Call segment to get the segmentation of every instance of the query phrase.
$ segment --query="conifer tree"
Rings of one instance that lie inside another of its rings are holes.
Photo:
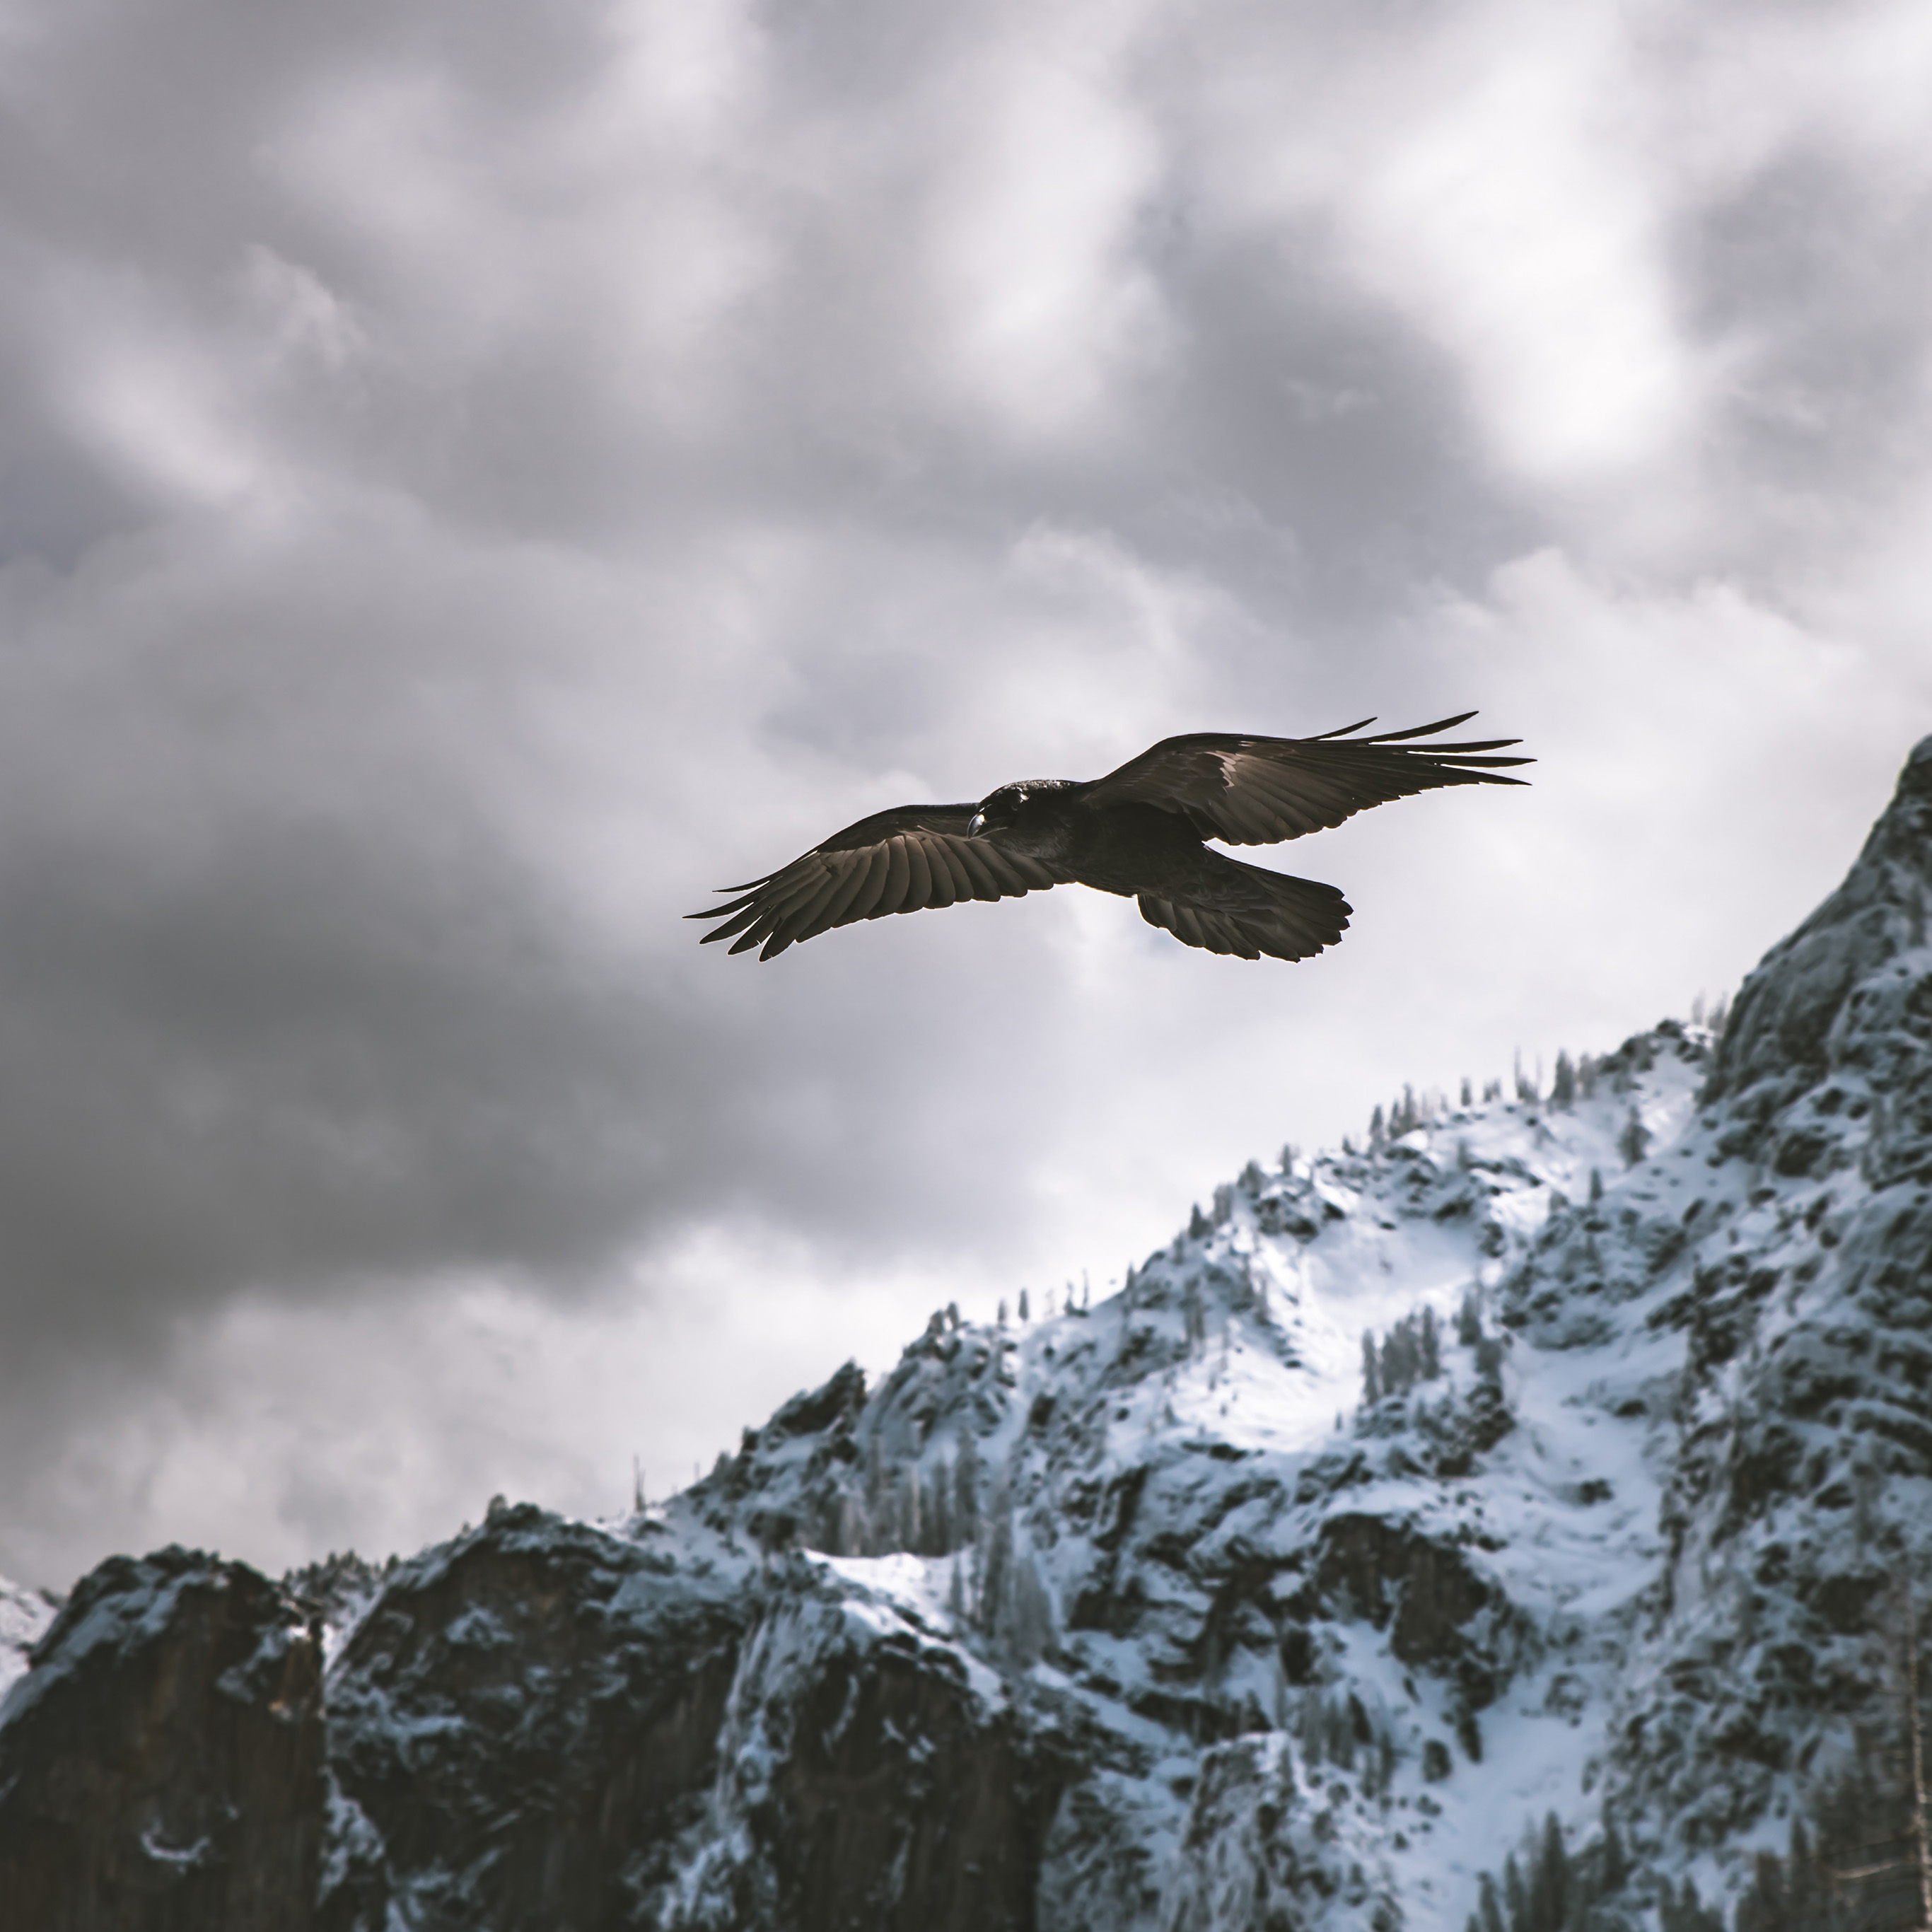
[[[1510,1932],[1528,1932],[1526,1893],[1516,1858],[1512,1852],[1505,1859],[1503,1887]]]
[[[1461,1080],[1460,1092],[1460,1106],[1465,1110],[1469,1109],[1474,1104],[1471,1079],[1466,1075]]]
[[[1487,1871],[1481,1874],[1479,1912],[1480,1923],[1480,1932],[1508,1932],[1494,1879]]]
[[[953,1529],[954,1470],[942,1453],[934,1466],[929,1505],[926,1511],[928,1553],[941,1556],[950,1553],[956,1546]]]
[[[974,1438],[970,1430],[962,1432],[954,1470],[955,1490],[954,1535],[961,1544],[970,1544],[976,1538],[978,1527],[979,1463]]]
[[[1441,1375],[1440,1346],[1437,1322],[1432,1308],[1425,1306],[1423,1311],[1420,1329],[1419,1370],[1422,1380],[1436,1380]]]
[[[1643,1159],[1652,1138],[1640,1120],[1637,1109],[1632,1106],[1618,1142],[1618,1152],[1624,1160],[1627,1167],[1634,1167]]]
[[[1378,1363],[1376,1347],[1372,1330],[1364,1330],[1362,1339],[1364,1398],[1366,1403],[1372,1406],[1379,1401],[1382,1391]]]
[[[1030,1320],[1028,1290],[1024,1285],[1019,1292],[1018,1306],[1018,1318],[1022,1325],[1027,1324]]]
[[[1546,1814],[1531,1887],[1530,1932],[1562,1932],[1568,1912],[1571,1888],[1570,1865],[1559,1823],[1553,1811]]]
[[[1385,1145],[1386,1138],[1382,1109],[1378,1103],[1372,1112],[1369,1130],[1369,1148],[1371,1153],[1380,1153]]]
[[[898,1548],[910,1552],[922,1552],[924,1540],[924,1527],[922,1520],[922,1499],[919,1464],[916,1460],[908,1462],[902,1472],[899,1485],[899,1516]]]
[[[1576,1096],[1576,1085],[1575,1067],[1566,1051],[1559,1051],[1552,1078],[1550,1098],[1552,1106],[1567,1109],[1573,1106]]]
[[[1628,1858],[1614,1819],[1606,1814],[1604,1820],[1604,1834],[1599,1870],[1598,1891],[1604,1895],[1621,1890],[1629,1874]],[[1802,1826],[1794,1826],[1794,1830],[1802,1832]]]
[[[1456,1334],[1458,1342],[1464,1347],[1474,1347],[1483,1340],[1479,1306],[1476,1292],[1472,1287],[1466,1292],[1456,1316]]]
[[[980,1627],[990,1635],[998,1632],[1006,1607],[1013,1549],[1013,1531],[1010,1501],[1002,1484],[999,1486],[983,1515],[980,1545],[978,1610]]]

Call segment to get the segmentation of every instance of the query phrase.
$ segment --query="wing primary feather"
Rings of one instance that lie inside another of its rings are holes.
[[[754,906],[745,910],[725,923],[703,935],[700,944],[710,944],[731,936],[754,921],[760,916],[759,909]]]
[[[1396,731],[1376,734],[1362,742],[1373,743],[1386,743],[1423,736],[1450,728],[1477,715],[1476,711],[1472,710],[1430,724]]]

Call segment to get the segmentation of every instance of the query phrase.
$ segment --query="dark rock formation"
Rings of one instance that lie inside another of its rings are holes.
[[[0,1926],[34,1932],[302,1932],[312,1924],[324,1828],[321,1645],[305,1614],[275,1586],[245,1567],[172,1547],[139,1562],[116,1557],[83,1580],[34,1653],[33,1668],[10,1694],[0,1727]]]

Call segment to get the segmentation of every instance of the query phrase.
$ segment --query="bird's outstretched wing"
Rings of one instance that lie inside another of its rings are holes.
[[[1276,873],[1204,849],[1199,854],[1196,876],[1178,889],[1170,886],[1165,897],[1142,892],[1137,901],[1144,919],[1192,946],[1252,959],[1266,956],[1292,962],[1310,958],[1338,940],[1348,926],[1351,908],[1339,890],[1324,884]]]
[[[904,806],[859,820],[770,875],[723,891],[742,896],[687,917],[724,921],[703,937],[704,944],[736,935],[731,953],[759,946],[760,959],[770,959],[791,945],[845,923],[974,899],[991,901],[1049,888],[1067,876],[1034,860],[1003,849],[990,837],[969,837],[967,828],[978,806],[969,803]]]
[[[1492,755],[1518,740],[1418,745],[1411,742],[1463,723],[1473,712],[1403,731],[1350,737],[1373,718],[1310,739],[1288,739],[1200,733],[1166,739],[1094,784],[1082,802],[1096,808],[1139,802],[1184,816],[1200,836],[1232,844],[1273,843],[1338,825],[1358,811],[1435,788],[1468,784],[1522,784],[1491,768],[1533,763],[1529,758]]]

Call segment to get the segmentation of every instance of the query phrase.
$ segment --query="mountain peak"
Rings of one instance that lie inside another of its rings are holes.
[[[1922,1091],[1928,1016],[1908,1006],[1913,988],[1923,984],[1932,884],[1932,736],[1914,747],[1893,796],[1842,884],[1791,935],[1771,950],[1739,989],[1721,1044],[1706,1097],[1727,1100],[1747,1130],[1733,1143],[1738,1151],[1760,1151],[1778,1116],[1803,1094],[1838,1076],[1857,1085],[1910,1090],[1916,1068]]]

